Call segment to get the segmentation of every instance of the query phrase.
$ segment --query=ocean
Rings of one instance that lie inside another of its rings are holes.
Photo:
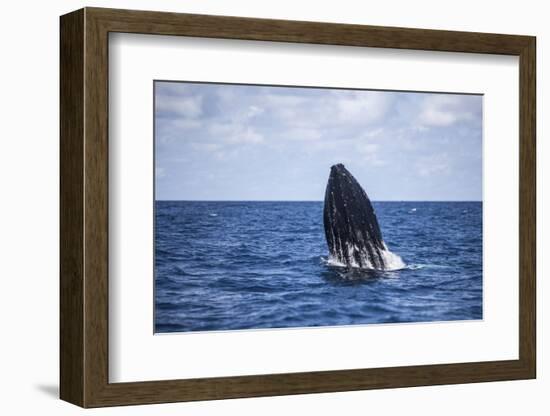
[[[155,201],[155,333],[353,325],[468,320],[482,320],[482,202],[373,202],[384,240],[391,251],[401,257],[405,265],[402,269],[389,271],[350,270],[335,265],[329,260],[323,225],[323,202],[247,202]]]

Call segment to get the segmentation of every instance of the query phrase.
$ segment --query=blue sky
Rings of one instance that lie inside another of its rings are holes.
[[[156,200],[322,200],[331,165],[343,162],[373,200],[482,200],[482,97],[478,95],[441,94],[354,90],[165,82],[155,82],[155,156]]]

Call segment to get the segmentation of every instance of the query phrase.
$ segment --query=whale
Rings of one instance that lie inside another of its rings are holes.
[[[351,173],[340,163],[331,167],[325,194],[323,216],[324,227],[326,239],[329,250],[329,262],[351,268],[382,270],[398,269],[405,265],[399,256],[389,251],[383,239],[379,223],[368,195]]]

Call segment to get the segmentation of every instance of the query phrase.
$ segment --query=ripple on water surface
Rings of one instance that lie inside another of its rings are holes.
[[[403,258],[404,264],[392,271],[352,270],[331,263],[326,245],[322,220],[323,202],[212,202],[156,201],[155,213],[155,327],[157,332],[210,331],[240,329],[302,327],[482,319],[482,206],[480,202],[373,202],[388,249]]]

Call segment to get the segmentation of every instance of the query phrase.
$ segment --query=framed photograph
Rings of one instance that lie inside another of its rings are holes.
[[[525,379],[536,377],[535,288],[536,209],[535,174],[535,37],[92,8],[84,8],[61,17],[61,303],[60,398],[83,407],[92,407]]]

